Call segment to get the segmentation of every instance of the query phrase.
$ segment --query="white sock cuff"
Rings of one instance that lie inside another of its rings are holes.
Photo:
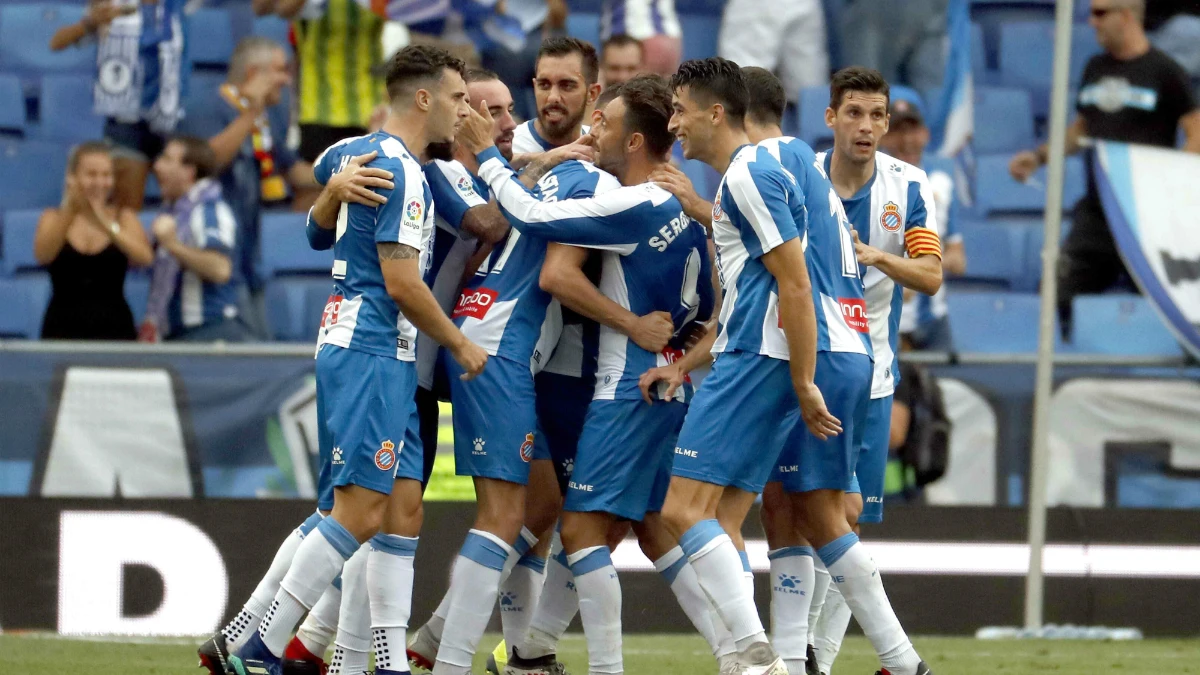
[[[538,543],[538,537],[530,530],[526,527],[522,527],[521,531],[513,548],[518,556],[523,556],[531,550]]]

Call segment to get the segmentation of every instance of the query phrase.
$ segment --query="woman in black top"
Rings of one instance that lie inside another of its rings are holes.
[[[114,184],[113,162],[107,145],[90,141],[74,149],[69,160],[61,206],[43,211],[35,236],[34,251],[36,260],[48,268],[52,283],[52,295],[44,318],[41,338],[49,339],[134,340],[136,335],[132,314],[123,294],[125,274],[130,264],[144,268],[153,262],[153,251],[134,211],[116,208],[112,203]]]

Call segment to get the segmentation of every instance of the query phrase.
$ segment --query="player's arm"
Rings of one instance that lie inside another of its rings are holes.
[[[662,164],[651,173],[649,179],[660,187],[672,193],[681,203],[687,215],[711,230],[712,203],[705,200],[697,194],[691,181],[681,170],[669,164]]]
[[[155,219],[152,228],[159,245],[166,249],[179,263],[185,269],[194,273],[207,283],[222,284],[229,282],[232,275],[232,253],[235,227],[233,217],[227,206],[217,208],[217,223],[205,223],[206,243],[203,248],[182,244],[177,237],[176,231],[178,226],[174,217],[164,214]]]
[[[648,351],[656,353],[661,352],[667,345],[675,331],[673,322],[669,313],[658,311],[640,317],[612,300],[599,291],[583,272],[583,267],[590,253],[586,249],[550,242],[539,279],[540,287],[551,294],[565,306],[588,318],[630,337],[639,346]]]
[[[1183,151],[1194,153],[1200,153],[1200,108],[1197,108],[1180,118],[1179,125],[1185,136],[1185,143],[1183,147]]]
[[[453,227],[466,232],[482,243],[491,244],[502,240],[509,230],[508,222],[495,203],[488,200],[486,190],[481,195],[475,184],[475,179],[461,161],[434,161],[425,166],[424,173],[434,199],[438,215]],[[463,156],[468,154],[460,150],[455,156]]]
[[[351,158],[342,169],[331,175],[323,174],[320,163],[314,167],[314,178],[325,185],[309,212],[306,231],[310,245],[313,249],[324,250],[332,247],[335,241],[334,232],[339,211],[343,203],[354,203],[372,207],[386,203],[387,198],[373,189],[391,190],[394,186],[392,172],[382,168],[364,166],[378,155],[373,152]]]
[[[859,240],[858,233],[852,231],[856,256],[860,264],[877,268],[902,287],[933,296],[940,288],[943,280],[942,253],[932,188],[926,174],[922,172],[909,182],[908,197],[908,211],[905,221],[905,256],[896,255],[865,244]]]

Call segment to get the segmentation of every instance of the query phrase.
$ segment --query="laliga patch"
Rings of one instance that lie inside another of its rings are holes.
[[[383,441],[379,450],[375,453],[374,460],[376,467],[383,471],[388,471],[392,469],[395,464],[396,458],[394,450],[395,446],[390,440]]]
[[[888,232],[898,232],[904,223],[897,204],[890,201],[883,207],[883,211],[880,217],[880,224],[883,229]]]
[[[341,295],[334,294],[329,296],[322,315],[321,328],[328,328],[338,322],[341,306],[345,297]]]
[[[468,198],[476,196],[475,190],[471,180],[467,176],[462,176],[457,179],[455,185],[457,190]]]
[[[847,325],[854,330],[861,333],[869,333],[866,305],[865,300],[856,298],[839,298],[838,301],[843,317]]]
[[[414,198],[407,203],[404,210],[404,217],[402,222],[402,226],[414,230],[420,230],[422,223],[422,218],[424,211],[424,206],[421,200]]]
[[[532,459],[535,439],[534,433],[526,433],[524,442],[520,445],[520,453],[521,459],[528,464]]]
[[[451,318],[456,319],[462,317],[467,317],[482,320],[491,308],[497,296],[497,291],[480,287],[475,289],[465,289],[460,296],[459,300],[454,309]]]

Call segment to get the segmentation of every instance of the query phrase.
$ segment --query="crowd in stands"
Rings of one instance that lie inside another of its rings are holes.
[[[93,0],[85,4],[0,0],[0,290],[24,311],[0,314],[0,336],[148,340],[311,340],[327,292],[328,256],[308,250],[300,231],[316,190],[311,164],[327,146],[377,126],[382,117],[378,66],[405,43],[437,44],[498,73],[513,88],[516,117],[534,117],[533,64],[542,37],[565,32],[602,45],[602,80],[613,84],[644,70],[671,74],[681,60],[715,54],[778,72],[792,98],[785,130],[824,150],[831,138],[824,119],[830,70],[853,63],[877,68],[893,83],[892,126],[882,150],[926,169],[933,183],[950,288],[935,297],[907,297],[903,329],[912,348],[1018,352],[1036,339],[1034,295],[1041,272],[1044,144],[1051,72],[1053,3],[1048,0],[794,0],[780,4],[748,0],[505,0],[495,4],[470,0],[378,3],[355,0]],[[1074,120],[1067,150],[1084,134],[1200,150],[1200,118],[1193,92],[1200,73],[1200,1],[1078,0],[1071,65]],[[1076,295],[1125,290],[1107,310],[1143,335],[1163,331],[1124,273],[1082,159],[1070,158],[1064,204],[1074,207],[1059,274],[1061,327],[1069,343]],[[971,2],[970,49],[975,88],[974,180],[930,145],[943,103],[948,54],[954,47],[947,16],[958,2]],[[1110,95],[1120,80],[1154,88],[1161,103],[1151,112],[1109,108]],[[717,188],[712,171],[677,157],[701,194]],[[998,321],[1020,327],[983,336]],[[1180,353],[1169,340],[1162,352]]]

